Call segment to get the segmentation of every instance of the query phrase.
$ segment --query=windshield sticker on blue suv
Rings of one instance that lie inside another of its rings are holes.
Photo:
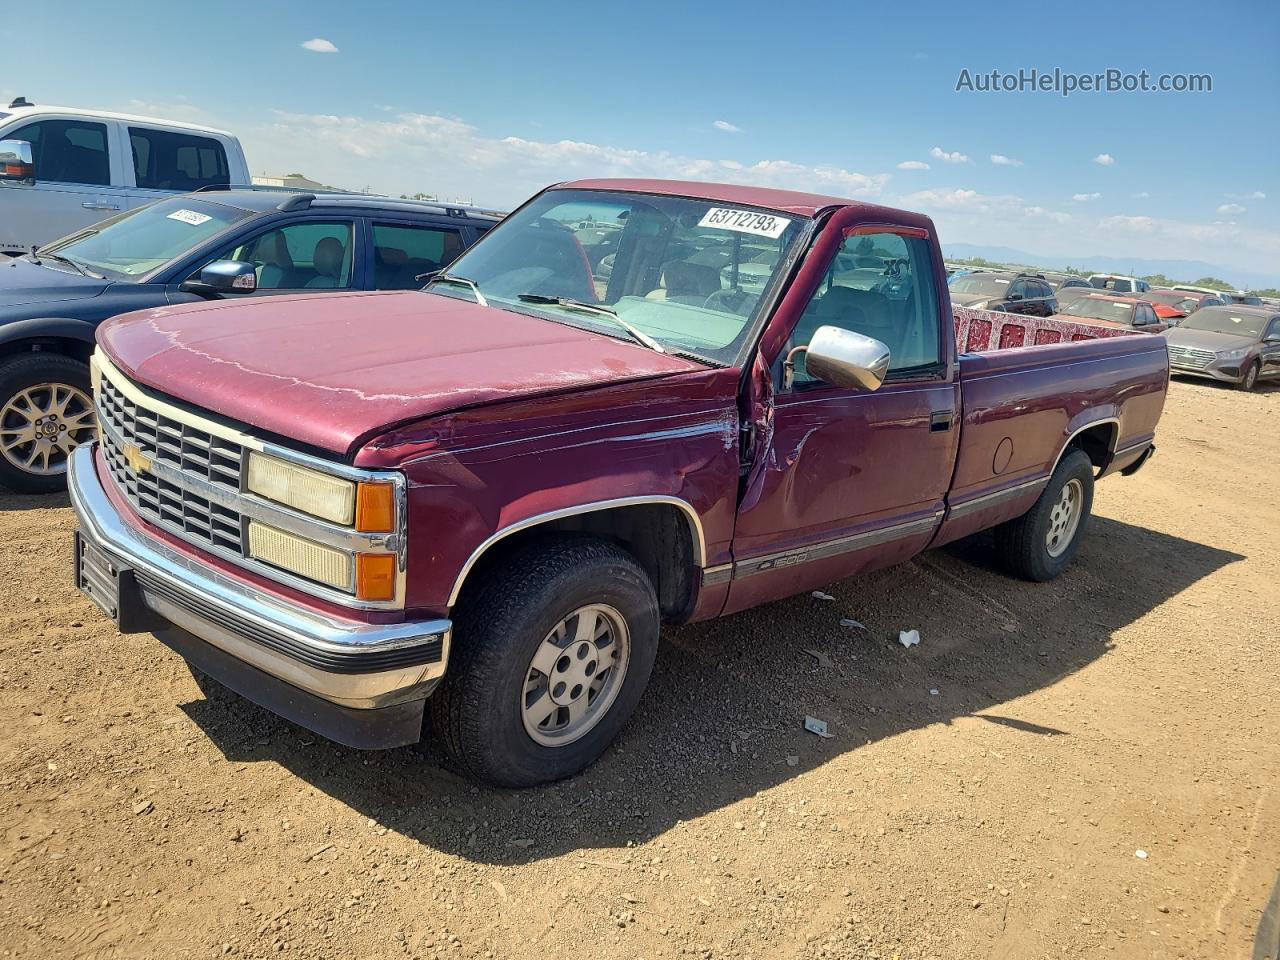
[[[172,219],[195,226],[201,225],[211,220],[211,216],[187,209],[180,209],[168,215],[168,219]]]

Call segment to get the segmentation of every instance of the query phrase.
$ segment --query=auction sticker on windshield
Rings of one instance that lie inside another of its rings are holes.
[[[698,224],[702,227],[709,227],[756,235],[774,239],[778,238],[791,223],[791,219],[755,211],[722,208],[710,208]]]
[[[201,225],[211,220],[211,216],[200,213],[196,211],[185,209],[180,209],[168,215],[168,219],[177,220],[194,226]]]

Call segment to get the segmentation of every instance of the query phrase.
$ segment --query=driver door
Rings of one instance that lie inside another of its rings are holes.
[[[823,279],[778,355],[770,359],[775,373],[772,430],[766,449],[758,450],[738,515],[733,545],[735,564],[726,613],[804,591],[867,569],[896,563],[924,549],[939,525],[956,455],[959,402],[951,333],[929,239],[922,228],[878,225],[849,231],[831,261]],[[879,339],[890,348],[890,367],[885,383],[873,393],[830,385],[808,375],[800,353],[793,386],[785,387],[780,364],[824,325],[833,325]]]

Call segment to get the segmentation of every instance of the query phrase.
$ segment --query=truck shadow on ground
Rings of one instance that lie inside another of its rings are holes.
[[[607,858],[608,851],[657,837],[677,824],[741,800],[871,743],[924,726],[972,716],[1031,737],[1072,736],[1070,716],[1055,727],[1022,720],[1011,702],[1103,658],[1125,627],[1200,580],[1243,556],[1105,518],[1095,518],[1077,561],[1057,582],[1036,585],[1009,579],[995,569],[988,539],[977,537],[896,568],[832,585],[833,601],[804,595],[721,620],[665,631],[657,665],[642,705],[615,747],[576,779],[516,792],[476,787],[448,771],[434,747],[365,753],[330,744],[207,682],[211,697],[182,707],[231,761],[275,763],[378,823],[437,850],[485,863],[516,864],[583,850]],[[833,738],[822,739],[802,729],[806,714],[826,720]],[[918,628],[923,641],[908,650],[898,643],[899,629]],[[866,629],[841,625],[841,619],[858,620]]]

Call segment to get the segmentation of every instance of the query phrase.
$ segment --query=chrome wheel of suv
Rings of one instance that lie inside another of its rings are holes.
[[[544,639],[532,657],[521,700],[521,714],[525,729],[536,742],[549,746],[560,746],[572,742],[589,732],[608,711],[625,679],[630,653],[630,636],[625,619],[615,608],[604,604],[592,604],[577,609],[560,621]]]
[[[70,453],[80,444],[93,438],[96,432],[96,421],[92,399],[80,388],[65,383],[48,382],[32,385],[11,396],[0,410],[0,452],[7,462],[25,473],[46,477],[65,474]]]

